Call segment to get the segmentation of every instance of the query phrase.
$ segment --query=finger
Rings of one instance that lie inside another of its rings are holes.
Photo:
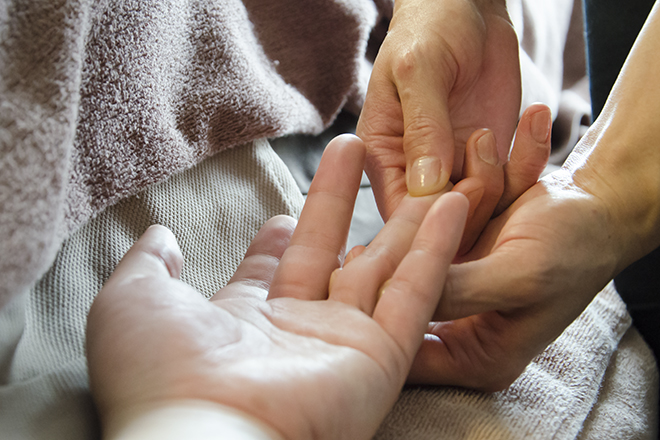
[[[470,202],[470,209],[468,213],[468,219],[458,255],[463,255],[471,249],[489,220],[502,195],[504,188],[503,166],[499,159],[495,138],[491,130],[481,129],[474,132],[468,140],[466,150],[466,157],[463,174],[466,178],[457,183],[453,190],[465,194]]]
[[[116,285],[120,283],[128,283],[137,278],[151,277],[168,278],[179,278],[183,263],[183,257],[175,237],[169,229],[159,225],[154,225],[149,228],[124,256],[106,284],[107,285]]]
[[[370,316],[375,305],[376,293],[382,284],[393,275],[397,267],[408,251],[418,229],[429,209],[440,195],[435,195],[420,197],[405,196],[393,214],[369,245],[363,251],[341,270],[334,273],[329,298],[346,303],[358,308]]]
[[[373,317],[392,337],[404,351],[411,363],[440,297],[450,264],[457,251],[465,222],[469,203],[465,197],[457,193],[449,193],[444,195],[432,206],[419,229],[409,252],[402,261],[382,295],[376,306]]]
[[[364,141],[367,152],[365,164],[365,170],[369,178],[379,211],[384,221],[387,221],[398,205],[401,199],[408,193],[405,181],[405,173],[406,163],[403,148],[403,118],[398,94],[396,88],[383,68],[381,63],[376,63],[370,78],[366,98],[356,128],[356,134]]]
[[[116,307],[120,309],[129,301],[134,310],[147,307],[152,303],[152,299],[169,294],[168,289],[162,286],[170,285],[173,280],[179,278],[183,262],[182,254],[174,236],[170,230],[162,226],[155,225],[148,228],[146,232],[133,245],[124,256],[95,299],[88,316],[88,333],[95,331],[94,323],[103,322],[105,316]],[[189,291],[184,291],[188,296],[193,294]]]
[[[535,274],[542,273],[542,258],[537,259],[532,255],[526,255],[524,262],[516,253],[516,248],[502,252],[498,252],[480,259],[451,266],[444,289],[444,293],[433,316],[433,321],[448,321],[495,310],[502,311],[509,311],[526,306],[536,298],[518,294],[518,292],[536,292],[538,288],[538,279]]]
[[[407,54],[393,70],[393,80],[396,85],[401,102],[404,126],[403,147],[406,158],[406,180],[408,191],[412,196],[421,196],[436,193],[446,186],[454,170],[461,171],[463,151],[455,152],[456,144],[453,130],[449,115],[447,98],[450,87],[449,82],[453,80],[448,78],[438,79],[436,65],[424,65],[432,62],[429,58]]]
[[[275,272],[281,258],[288,246],[297,222],[291,217],[283,215],[272,218],[264,224],[251,243],[241,263],[225,288],[218,291],[211,299],[212,301],[225,298],[246,297],[253,297],[265,299],[269,289]]]
[[[526,109],[521,118],[517,129],[514,142],[509,161],[504,168],[505,190],[495,210],[495,215],[501,213],[516,199],[537,182],[547,164],[551,149],[551,133],[552,117],[550,109],[545,104],[532,104]]]
[[[358,256],[363,253],[366,248],[366,246],[360,245],[356,245],[348,252],[344,260],[344,266],[348,264],[351,261]]]
[[[276,271],[268,298],[291,297],[302,299],[321,299],[327,296],[328,283],[331,272],[339,266],[342,260],[356,196],[359,189],[365,154],[364,145],[360,139],[352,135],[343,135],[335,138],[327,146],[310,188],[300,220]]]

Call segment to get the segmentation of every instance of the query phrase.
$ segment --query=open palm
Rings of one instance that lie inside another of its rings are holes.
[[[153,227],[131,248],[99,295],[90,312],[88,328],[88,355],[92,390],[105,426],[134,407],[187,399],[215,402],[254,416],[287,438],[370,438],[397,397],[441,293],[436,287],[443,284],[449,263],[456,253],[469,202],[460,194],[449,194],[434,203],[432,198],[411,199],[409,208],[421,203],[415,232],[406,243],[385,229],[380,264],[387,266],[386,255],[405,255],[383,296],[378,300],[378,289],[353,288],[350,283],[327,290],[331,274],[339,267],[355,194],[358,188],[364,153],[362,143],[355,137],[339,137],[328,146],[295,233],[293,219],[278,216],[267,223],[257,235],[232,280],[209,301],[177,278],[183,261],[172,233],[162,227]],[[368,279],[372,272],[366,271],[357,275]],[[359,255],[344,266],[359,263]]]
[[[612,279],[617,269],[617,252],[607,212],[599,199],[572,184],[566,171],[562,170],[537,183],[498,217],[490,221],[474,248],[450,269],[442,299],[428,331],[432,337],[427,337],[419,352],[411,373],[411,379],[415,381],[458,385],[491,391],[505,388],[519,376],[532,359],[549,345],[586,307],[597,293]]]

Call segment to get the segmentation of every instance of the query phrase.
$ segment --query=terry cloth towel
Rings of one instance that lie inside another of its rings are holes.
[[[658,407],[658,375],[653,355],[631,323],[626,308],[611,282],[564,333],[528,366],[524,373],[506,391],[489,394],[454,388],[417,387],[404,390],[394,408],[379,430],[376,440],[413,439],[417,440],[474,439],[505,440],[522,439],[644,439],[653,440],[657,439]]]
[[[4,438],[87,439],[96,437],[94,410],[90,403],[82,346],[86,309],[119,258],[149,223],[170,225],[181,241],[187,263],[184,279],[207,295],[227,281],[256,229],[272,214],[299,212],[300,197],[275,155],[263,142],[249,142],[245,148],[226,149],[260,137],[319,132],[341,108],[358,109],[369,71],[363,55],[370,29],[392,3],[361,0],[210,0],[143,2],[136,0],[7,0],[0,7],[0,303],[9,305],[0,310],[0,435]],[[501,434],[570,438],[581,430],[583,438],[602,438],[612,431],[615,438],[645,438],[656,414],[656,370],[647,350],[634,331],[623,332],[630,322],[617,296],[606,295],[593,312],[586,311],[579,331],[559,340],[527,370],[511,390],[491,396],[440,388],[407,390],[378,435],[389,438],[470,438],[481,432],[498,432],[489,421],[505,427]],[[455,413],[445,412],[452,399],[462,404]],[[482,414],[477,419],[453,417],[462,414]]]
[[[226,148],[265,136],[273,137],[294,133],[319,133],[343,107],[357,112],[363,99],[370,69],[365,53],[371,28],[391,14],[393,0],[209,0],[144,2],[137,0],[52,0],[6,0],[0,8],[0,250],[0,308],[12,296],[26,291],[50,266],[63,239],[107,206],[181,171]],[[557,96],[562,92],[563,50],[568,47],[567,32],[580,20],[571,20],[574,0],[541,3],[531,0],[507,0],[521,43],[525,104],[539,100],[549,103],[553,109],[567,108]]]
[[[370,31],[382,14],[391,14],[392,0],[194,0],[190,1],[90,0],[5,0],[0,6],[0,268],[0,307],[14,295],[24,291],[49,268],[62,241],[101,210],[220,151],[262,137],[271,137],[294,133],[319,133],[343,107],[359,109],[368,79],[369,66],[364,57]]]

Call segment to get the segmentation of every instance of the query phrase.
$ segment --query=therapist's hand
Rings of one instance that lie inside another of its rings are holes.
[[[471,251],[451,267],[442,298],[411,372],[411,382],[449,384],[490,391],[500,390],[511,384],[523,371],[532,359],[546,348],[586,307],[593,298],[612,278],[618,269],[619,245],[610,214],[600,199],[581,189],[573,183],[568,172],[562,170],[545,178],[531,188],[498,217],[491,220]]]
[[[390,28],[376,59],[365,102],[356,132],[365,142],[368,151],[366,169],[374,190],[381,214],[386,221],[408,190],[413,195],[431,194],[442,189],[451,178],[455,183],[462,175],[466,142],[475,130],[487,127],[493,131],[497,144],[498,155],[487,160],[505,162],[519,113],[521,94],[521,85],[517,37],[509,19],[504,0],[483,1],[473,0],[402,0],[396,2]]]
[[[142,414],[162,413],[159,408],[204,402],[203,408],[230,408],[269,429],[286,439],[333,438],[370,439],[398,396],[438,300],[448,267],[458,247],[469,203],[461,194],[446,194],[434,203],[434,198],[411,198],[407,210],[392,216],[409,215],[405,239],[388,228],[378,240],[382,256],[371,261],[386,268],[392,255],[400,256],[385,294],[379,300],[379,281],[368,290],[342,275],[347,283],[327,289],[331,275],[343,260],[343,245],[360,179],[364,149],[358,138],[344,136],[334,140],[326,150],[296,230],[292,219],[280,216],[268,222],[257,235],[232,280],[209,301],[178,279],[183,259],[172,234],[164,227],[153,227],[131,248],[94,302],[88,320],[87,345],[91,387],[107,436],[136,429],[157,428],[162,424],[139,424]],[[371,268],[348,275],[364,281],[375,277]],[[347,268],[361,260],[359,255],[345,264]],[[187,411],[172,410],[173,418]],[[176,421],[168,417],[163,422],[167,426]]]

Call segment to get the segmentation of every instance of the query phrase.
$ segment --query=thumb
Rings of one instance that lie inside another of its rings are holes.
[[[183,263],[183,257],[175,237],[170,230],[163,226],[154,225],[149,228],[124,256],[106,284],[110,285],[127,282],[136,278],[148,277],[150,276],[163,278],[164,277],[179,278]]]
[[[412,196],[421,196],[436,193],[443,189],[450,179],[453,169],[462,170],[462,153],[457,156],[461,162],[454,165],[456,145],[448,111],[447,91],[438,80],[431,75],[433,69],[414,69],[413,78],[396,78],[402,108],[404,125],[403,147],[406,158],[406,180],[408,191]]]
[[[511,252],[498,252],[477,260],[451,265],[442,295],[432,321],[449,321],[496,310],[501,311],[507,311],[527,305],[525,292],[535,292],[537,287],[535,277],[529,273],[534,273],[535,262],[533,257],[522,259]]]
[[[154,298],[172,298],[172,289],[168,287],[174,279],[175,284],[185,285],[177,280],[181,271],[183,259],[180,249],[172,232],[165,227],[156,225],[150,227],[125,255],[94,301],[87,317],[87,351],[89,360],[105,358],[102,348],[118,341],[116,337],[117,329],[125,330],[135,323],[144,321],[144,314],[153,309]]]

